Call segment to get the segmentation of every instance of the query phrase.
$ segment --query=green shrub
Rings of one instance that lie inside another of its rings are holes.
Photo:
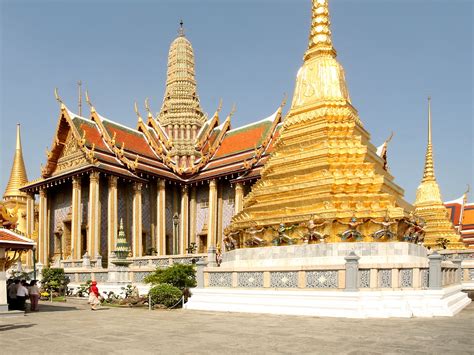
[[[50,290],[58,292],[64,292],[69,282],[69,277],[65,276],[64,269],[60,268],[44,268],[42,274],[43,278],[41,281],[41,285],[44,290]]]
[[[168,284],[183,290],[186,288],[195,287],[196,285],[196,273],[195,269],[193,265],[175,264],[165,269],[158,268],[144,279],[145,283],[148,283],[153,285],[164,284]]]
[[[178,302],[182,296],[181,290],[169,284],[163,283],[165,284],[160,284],[151,288],[149,292],[150,297],[152,305],[160,304],[167,307],[171,307],[178,303]]]

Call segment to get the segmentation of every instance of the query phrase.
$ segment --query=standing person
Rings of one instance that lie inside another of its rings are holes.
[[[18,288],[20,281],[16,279],[8,287],[8,297],[10,300],[9,306],[9,310],[15,310],[18,308],[17,305],[17,294]]]
[[[24,311],[26,310],[25,303],[27,296],[29,295],[26,286],[27,285],[26,280],[22,280],[18,287],[16,296],[17,300],[17,309],[20,310]]]
[[[89,302],[91,306],[91,310],[95,310],[98,308],[96,307],[100,305],[99,294],[99,292],[96,281],[92,281],[89,291]]]
[[[39,311],[38,304],[38,302],[40,294],[39,289],[37,285],[37,280],[32,280],[30,284],[29,293],[30,297],[31,309],[32,313],[34,311]]]

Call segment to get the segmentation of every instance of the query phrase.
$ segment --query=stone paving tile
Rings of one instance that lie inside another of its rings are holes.
[[[83,302],[73,301],[66,304],[41,304],[42,311],[20,317],[0,318],[0,355],[17,353],[19,348],[23,354],[90,354],[92,348],[94,353],[107,354],[243,354],[380,354],[472,354],[474,347],[473,335],[474,303],[453,318],[373,319],[346,319],[188,311],[181,310],[167,311],[149,311],[145,309],[105,308],[96,312],[91,312]]]

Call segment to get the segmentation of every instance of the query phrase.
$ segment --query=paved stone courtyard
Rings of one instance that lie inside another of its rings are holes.
[[[95,312],[90,311],[84,302],[70,301],[66,303],[41,303],[39,313],[29,313],[25,316],[0,318],[0,354],[30,353],[51,354],[101,354],[105,353],[122,354],[144,354],[151,353],[174,354],[207,354],[211,353],[230,354],[244,353],[257,354],[301,353],[340,354],[423,354],[427,353],[472,354],[474,346],[474,304],[470,305],[459,314],[453,318],[373,319],[366,320],[223,313],[202,312],[181,310],[165,310],[149,311],[145,309],[105,308]]]

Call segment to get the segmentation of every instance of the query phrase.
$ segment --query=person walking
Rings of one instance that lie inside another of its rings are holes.
[[[25,303],[27,296],[29,295],[26,286],[27,285],[26,280],[22,280],[18,287],[16,296],[17,300],[17,309],[20,310],[24,311],[26,310]]]
[[[31,310],[32,312],[39,311],[38,303],[40,295],[39,289],[37,285],[37,280],[32,280],[30,283],[29,293],[30,297]]]
[[[89,291],[89,303],[91,306],[91,310],[97,310],[97,307],[100,306],[99,293],[99,292],[96,281],[92,281]]]

